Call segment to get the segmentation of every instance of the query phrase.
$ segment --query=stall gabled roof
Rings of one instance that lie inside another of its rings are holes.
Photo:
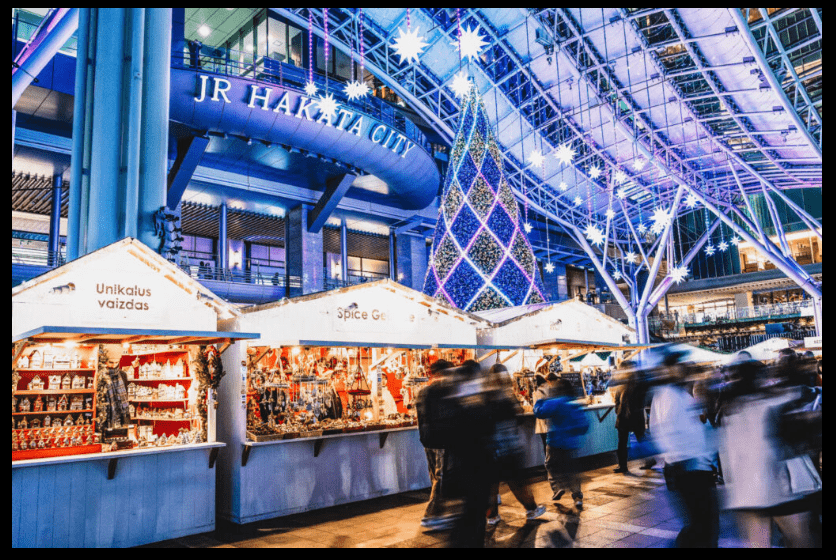
[[[486,327],[490,325],[488,321],[477,315],[460,310],[446,303],[432,298],[424,294],[389,279],[385,279],[377,281],[361,284],[344,288],[281,300],[273,303],[242,309],[241,313],[245,315],[280,308],[285,306],[308,302],[325,298],[332,298],[358,292],[366,291],[372,289],[383,289],[402,296],[435,311],[470,322],[475,322]]]
[[[635,330],[619,321],[603,313],[594,307],[574,299],[570,299],[565,301],[557,303],[548,303],[506,308],[477,312],[477,316],[494,324],[495,328],[504,327],[516,321],[535,316],[539,314],[561,308],[569,309],[574,308],[578,309],[586,313],[591,312],[600,315],[601,319],[629,330],[634,333]]]
[[[230,304],[214,294],[179,268],[139,241],[132,238],[126,238],[73,261],[17,286],[12,289],[12,299],[36,287],[46,283],[53,282],[67,273],[82,270],[91,263],[120,253],[129,255],[142,263],[155,273],[163,276],[187,295],[196,299],[211,308],[222,318],[228,318],[240,315],[238,308]]]

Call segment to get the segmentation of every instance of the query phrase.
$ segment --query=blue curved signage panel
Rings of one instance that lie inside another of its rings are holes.
[[[189,70],[172,69],[171,118],[196,130],[218,132],[293,147],[352,165],[380,178],[410,209],[422,209],[429,205],[437,195],[440,179],[437,167],[431,155],[404,132],[346,105],[339,106],[333,113],[323,112],[316,100],[307,97],[303,92],[273,84],[265,85],[246,79],[194,72]]]

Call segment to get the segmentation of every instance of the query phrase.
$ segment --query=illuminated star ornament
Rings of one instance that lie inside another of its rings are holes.
[[[394,42],[393,47],[397,55],[400,56],[400,63],[403,64],[404,62],[413,63],[418,62],[419,57],[424,49],[429,45],[425,42],[424,37],[419,36],[420,27],[417,27],[413,30],[407,30],[405,34],[403,29],[398,29],[400,36]]]
[[[625,256],[625,261],[629,263],[633,264],[636,262],[637,256],[636,254],[632,252],[628,252]]]
[[[633,169],[638,172],[640,172],[644,169],[645,165],[645,163],[643,159],[637,158],[633,163]]]
[[[462,99],[468,94],[471,87],[471,80],[465,71],[460,71],[454,78],[451,85],[452,92],[459,98]]]
[[[690,209],[692,209],[696,208],[699,204],[699,200],[694,193],[690,193],[688,197],[687,197],[685,201],[685,205]]]
[[[672,267],[670,271],[670,276],[675,283],[680,284],[685,280],[690,273],[687,266],[679,266],[677,267]]]
[[[620,199],[622,200],[626,199],[627,195],[627,193],[626,189],[622,188],[616,192],[616,196]]]
[[[313,81],[308,81],[305,86],[304,90],[307,96],[311,98],[315,96],[318,91],[318,87],[316,85]]]
[[[524,225],[524,229],[526,233],[531,233],[533,229],[533,227],[530,223],[526,222]]]
[[[621,271],[620,271],[616,269],[613,273],[612,275],[615,280],[617,281],[621,280],[623,276],[622,275]]]
[[[370,92],[370,87],[363,82],[357,81],[353,81],[347,84],[344,91],[350,101],[352,101],[366,97]]]
[[[715,255],[717,249],[713,246],[714,245],[710,243],[705,247],[705,251],[706,255],[711,256]]]
[[[609,208],[606,212],[606,214],[605,214],[608,220],[612,220],[615,216],[615,213],[613,209],[611,208]]]
[[[602,172],[600,168],[596,165],[593,165],[593,166],[589,168],[589,176],[592,180],[596,180],[601,176]]]
[[[585,236],[593,245],[598,246],[603,245],[605,239],[605,235],[603,231],[597,226],[593,224],[589,224],[585,230]]]
[[[619,170],[613,175],[613,179],[616,184],[616,185],[620,185],[624,183],[628,180],[628,176],[623,171]]]
[[[718,247],[721,252],[725,252],[729,249],[729,245],[728,242],[724,241],[722,241],[718,246]]]
[[[329,94],[325,96],[320,95],[317,104],[322,116],[329,120],[334,119],[339,108],[339,105],[334,98],[333,94]]]
[[[573,201],[573,202],[576,207],[581,205],[583,202],[583,200],[578,196],[576,196]]]
[[[637,231],[640,235],[644,235],[648,232],[648,228],[647,227],[644,223],[640,223],[637,227]]]
[[[658,235],[664,232],[665,228],[670,224],[672,219],[669,213],[663,209],[660,208],[655,210],[652,218],[653,222],[651,229],[652,233]]]
[[[541,167],[545,161],[545,157],[540,150],[534,150],[529,156],[529,160],[533,167]]]
[[[741,242],[741,239],[737,236],[736,236],[731,239],[731,243],[735,246],[739,246]]]
[[[555,156],[559,161],[565,165],[571,164],[575,156],[575,150],[568,144],[563,144],[555,151]]]
[[[555,270],[555,266],[553,263],[549,262],[544,267],[547,273],[553,273]]]
[[[565,192],[568,191],[569,186],[568,185],[566,182],[561,182],[558,187],[561,192]]]
[[[467,28],[463,28],[461,32],[461,36],[451,43],[459,50],[460,49],[462,59],[473,59],[477,58],[488,43],[484,40],[484,36],[479,34],[479,26],[474,29],[469,26]]]

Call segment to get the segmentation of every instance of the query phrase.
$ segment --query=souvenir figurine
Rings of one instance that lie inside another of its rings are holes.
[[[61,411],[62,412],[67,411],[68,405],[68,400],[67,395],[63,395],[59,398],[57,406],[57,411]]]
[[[79,411],[83,410],[83,397],[77,395],[72,397],[71,401],[70,410],[73,411]]]
[[[77,375],[72,378],[72,383],[71,388],[74,390],[83,390],[85,387],[85,378]]]
[[[64,422],[64,426],[66,427],[70,427],[74,425],[74,421],[72,416],[70,415],[68,415],[65,420]]]
[[[71,369],[80,369],[81,367],[81,361],[80,357],[77,352],[72,355],[72,356],[70,365]]]
[[[44,390],[44,383],[40,376],[36,375],[30,383],[29,382],[28,389],[30,391],[40,391]]]
[[[51,426],[52,420],[50,416],[46,416],[44,420],[44,428],[50,428]]]
[[[87,389],[95,389],[95,379],[91,377],[92,378],[88,378],[87,385]]]
[[[12,414],[16,413],[17,411],[17,406],[18,402],[16,397],[13,396],[12,399]]]
[[[180,378],[184,377],[184,365],[182,359],[178,359],[178,360],[172,368],[172,375],[176,378]]]
[[[43,367],[43,354],[39,350],[35,350],[31,355],[29,361],[29,367],[33,369],[38,369]]]
[[[161,374],[163,378],[168,379],[172,378],[172,369],[170,361],[167,361],[163,367],[162,369],[162,373]]]
[[[71,360],[69,355],[65,354],[57,357],[57,354],[54,359],[53,366],[56,369],[69,369],[71,364]]]
[[[60,390],[61,386],[61,375],[50,375],[48,378],[48,389],[53,391]]]
[[[28,369],[30,365],[30,360],[27,356],[22,356],[18,361],[18,368],[23,369]]]
[[[53,369],[54,363],[54,359],[55,357],[53,353],[45,351],[43,355],[43,365],[44,369]]]
[[[92,410],[92,397],[86,397],[84,403],[84,409],[87,410]]]
[[[27,421],[25,417],[18,425],[18,429],[21,430],[27,430],[29,426],[29,425]]]
[[[53,412],[57,411],[57,400],[55,396],[48,396],[47,399],[47,412]]]
[[[79,427],[83,426],[85,423],[85,419],[83,415],[79,415],[78,419],[76,422],[76,426]]]
[[[72,379],[69,373],[67,373],[62,379],[61,385],[61,389],[64,390],[71,390],[72,386]]]
[[[43,401],[41,396],[39,395],[36,399],[33,405],[33,412],[34,412],[38,413],[43,412]]]
[[[32,429],[37,430],[39,430],[41,427],[41,422],[39,419],[35,419],[32,423]]]
[[[128,387],[128,395],[129,399],[133,399],[137,397],[137,387],[134,383],[130,383]]]
[[[19,407],[19,412],[22,413],[26,413],[30,412],[31,406],[30,400],[25,398],[21,400]]]

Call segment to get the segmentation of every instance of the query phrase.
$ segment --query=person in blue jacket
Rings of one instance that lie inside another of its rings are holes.
[[[537,401],[533,410],[535,418],[547,420],[549,425],[547,436],[547,470],[554,475],[552,489],[557,500],[567,492],[571,492],[577,510],[583,509],[583,494],[581,488],[580,475],[577,463],[577,451],[582,445],[590,426],[584,409],[575,401],[572,385],[566,380],[562,379],[557,382],[556,397]]]

